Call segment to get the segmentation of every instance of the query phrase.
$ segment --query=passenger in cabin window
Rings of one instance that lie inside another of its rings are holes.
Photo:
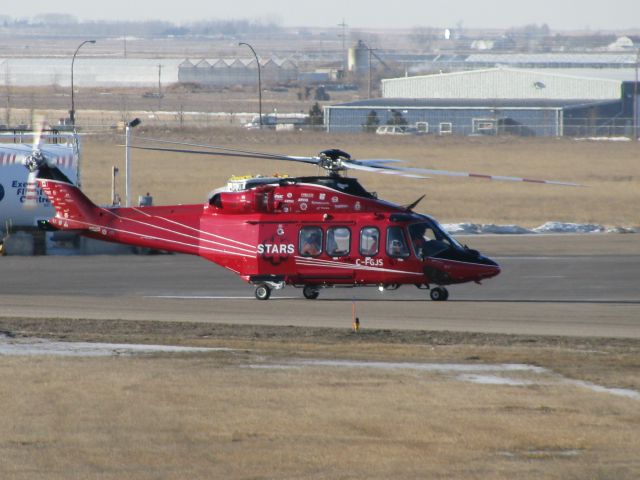
[[[405,257],[409,255],[409,253],[405,239],[405,238],[400,227],[389,227],[387,231],[387,252],[390,256],[395,257]]]
[[[399,240],[395,239],[391,240],[389,253],[393,256],[402,256],[404,251],[402,243]]]
[[[375,256],[378,252],[378,242],[379,232],[376,228],[372,227],[368,227],[363,229],[361,235],[361,240],[360,251],[363,256]]]
[[[306,240],[303,245],[301,253],[308,256],[316,256],[320,254],[321,250],[321,241],[319,233],[315,232],[311,232],[308,236]]]
[[[327,230],[327,240],[326,251],[328,256],[338,257],[346,255],[349,253],[350,231],[344,227],[335,227]]]
[[[414,224],[409,227],[412,245],[416,256],[421,259],[428,256],[433,256],[447,249],[449,245],[443,238],[439,239],[433,229],[429,226],[425,224]]]
[[[410,228],[411,239],[414,250],[417,257],[422,258],[427,255],[427,243],[429,239],[426,236],[426,226],[423,224],[418,224],[416,225],[412,225]]]
[[[362,254],[366,256],[371,256],[375,255],[378,251],[378,247],[376,238],[371,237],[369,240],[367,247],[362,250]]]

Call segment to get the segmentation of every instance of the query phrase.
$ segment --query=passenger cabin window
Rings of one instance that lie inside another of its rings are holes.
[[[328,256],[337,257],[348,255],[350,251],[350,230],[345,227],[332,227],[327,229],[326,250]]]
[[[360,236],[360,254],[364,256],[374,256],[378,254],[379,248],[379,240],[380,234],[378,228],[374,227],[365,227],[361,229]]]
[[[314,257],[320,255],[322,252],[322,243],[323,233],[321,227],[304,227],[300,229],[299,238],[299,251],[300,255]]]
[[[386,244],[387,254],[391,257],[405,257],[409,256],[409,251],[402,227],[397,226],[387,227],[387,239]]]

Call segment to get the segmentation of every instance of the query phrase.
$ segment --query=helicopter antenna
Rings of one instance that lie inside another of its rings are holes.
[[[407,211],[411,211],[425,198],[426,194],[423,194],[423,195],[413,202],[405,207]]]

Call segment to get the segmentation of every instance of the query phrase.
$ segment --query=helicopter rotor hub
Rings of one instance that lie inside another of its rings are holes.
[[[39,149],[35,149],[30,155],[26,157],[24,163],[27,168],[31,173],[39,169],[46,161],[46,160],[43,154]]]

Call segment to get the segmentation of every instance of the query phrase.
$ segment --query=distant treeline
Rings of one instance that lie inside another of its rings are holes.
[[[250,33],[277,32],[283,28],[275,21],[249,20],[242,19],[234,20],[218,20],[214,19],[180,24],[164,21],[157,21],[153,20],[124,22],[120,21],[79,21],[75,16],[64,14],[41,14],[29,19],[14,18],[4,15],[0,15],[0,32],[17,30],[24,34],[52,34],[75,35],[110,36],[125,34],[129,36],[169,36],[212,35],[227,35],[232,36]]]

